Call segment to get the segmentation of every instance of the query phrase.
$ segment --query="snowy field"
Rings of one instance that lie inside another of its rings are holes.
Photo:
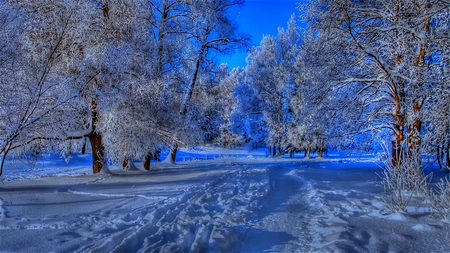
[[[301,153],[292,158],[265,158],[266,151],[262,149],[249,154],[243,151],[202,148],[191,150],[181,150],[176,164],[152,163],[151,171],[125,171],[118,167],[110,166],[113,175],[91,173],[89,156],[74,155],[68,163],[54,154],[38,160],[34,169],[25,163],[8,161],[0,187],[0,252],[253,252],[347,252],[351,251],[364,252],[449,252],[450,224],[430,217],[430,210],[426,202],[414,197],[407,208],[409,213],[391,213],[385,209],[381,198],[383,189],[376,174],[381,172],[374,156],[344,157],[342,153],[332,153],[325,155],[325,159],[304,159]],[[433,182],[447,174],[430,165],[425,171],[434,173]],[[142,163],[136,162],[138,168],[142,168]]]

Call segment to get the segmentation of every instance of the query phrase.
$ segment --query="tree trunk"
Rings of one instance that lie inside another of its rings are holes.
[[[321,139],[319,148],[318,149],[318,157],[323,158],[323,140]]]
[[[290,158],[293,158],[294,154],[294,152],[292,150],[290,153]]]
[[[270,150],[268,151],[269,157],[272,153],[272,147],[269,146],[268,149]]]
[[[190,100],[192,96],[195,85],[198,75],[200,67],[201,59],[203,52],[203,48],[202,48],[199,53],[199,55],[197,59],[196,66],[193,77],[189,86],[189,90],[185,97],[183,104],[181,106],[180,110],[180,114],[185,114],[187,110],[187,105],[186,105]]]
[[[395,91],[394,98],[395,106],[395,110],[393,115],[395,122],[394,126],[394,130],[392,144],[392,165],[396,167],[401,160],[403,158],[401,157],[402,153],[402,146],[404,139],[404,127],[405,117],[402,112],[404,107],[403,101],[405,96],[403,89],[399,91]]]
[[[149,152],[145,157],[144,162],[144,169],[146,170],[150,170],[151,162],[152,153]]]
[[[395,125],[394,127],[398,133],[398,134],[394,132],[394,135],[392,143],[392,164],[393,166],[397,166],[400,162],[402,158],[402,144],[404,139],[403,128],[398,125]]]
[[[307,149],[305,149],[304,152],[304,158],[307,158]]]
[[[282,157],[282,150],[281,141],[281,137],[278,142],[278,152],[277,157]]]
[[[162,152],[160,150],[156,150],[153,156],[153,159],[157,161],[158,162],[160,162],[161,161],[159,157],[159,154]]]
[[[448,170],[450,167],[450,142],[447,143],[446,158],[446,164]]]
[[[123,165],[123,169],[125,169],[127,167],[129,158],[127,157],[126,157],[123,162],[122,167]]]
[[[421,144],[421,139],[420,135],[422,124],[421,115],[421,111],[424,100],[420,92],[418,97],[413,97],[413,114],[414,118],[412,123],[410,127],[407,128],[409,132],[407,137],[407,141],[410,154],[418,152]],[[422,70],[426,67],[425,65],[426,53],[426,49],[425,49],[427,45],[426,41],[421,41],[420,49],[419,54],[417,58],[417,66],[422,68]],[[423,72],[424,71],[419,71],[418,76],[419,81],[415,84],[414,89],[419,92],[423,86],[422,78],[423,80]],[[424,25],[423,29],[426,30],[424,34],[428,34],[430,29],[431,22],[431,18],[428,18]]]
[[[156,74],[159,79],[162,75],[163,66],[164,50],[164,40],[166,32],[166,26],[169,9],[169,7],[166,2],[162,2],[163,5],[161,9],[161,16],[160,23],[158,27],[158,39],[157,43],[158,55],[157,69]]]
[[[274,144],[273,148],[272,152],[273,150],[272,154],[273,158],[276,154],[276,147]]]
[[[93,165],[92,163],[93,172],[94,174],[100,172],[102,168],[106,161],[105,152],[104,146],[102,140],[102,136],[101,134],[96,132],[96,125],[98,121],[99,116],[98,114],[97,103],[94,99],[91,103],[91,108],[92,110],[91,115],[92,119],[91,125],[92,123],[92,131],[88,136],[88,137],[90,141],[92,152],[92,157]]]
[[[439,143],[437,146],[437,158],[438,164],[441,170],[443,167],[441,163],[441,160],[442,156],[440,155],[444,152],[441,152]]]
[[[100,172],[102,168],[106,161],[104,153],[104,147],[102,141],[102,135],[99,134],[95,132],[89,134],[89,138],[92,150],[92,159],[93,163],[92,166],[93,172],[94,174]]]
[[[83,155],[85,155],[86,151],[86,140],[87,139],[83,138],[83,143],[82,150],[81,150]]]
[[[174,162],[176,161],[176,157],[178,145],[177,142],[174,147],[175,148],[172,148],[170,153],[172,161]]]
[[[306,154],[309,159],[310,157],[311,148],[310,145],[308,145],[307,152]]]
[[[5,163],[6,157],[12,145],[12,143],[10,143],[7,148],[5,146],[5,148],[2,159],[0,167],[0,178],[3,173],[4,161]]]

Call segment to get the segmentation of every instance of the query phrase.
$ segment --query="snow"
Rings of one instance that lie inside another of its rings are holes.
[[[264,252],[355,251],[359,252],[400,251],[444,252],[450,250],[447,238],[449,224],[431,218],[429,203],[414,196],[406,209],[409,213],[390,213],[382,203],[383,189],[377,181],[376,174],[381,170],[372,155],[364,158],[330,156],[320,159],[284,158],[278,159],[231,151],[225,158],[210,160],[179,161],[175,164],[153,163],[150,171],[141,170],[142,162],[135,162],[136,170],[124,170],[119,166],[110,165],[108,174],[91,174],[89,164],[81,165],[84,158],[74,155],[74,159],[64,166],[54,157],[45,162],[45,168],[26,169],[23,164],[14,168],[10,160],[5,168],[5,177],[0,186],[0,252],[32,252],[147,252],[151,251],[172,252],[178,251],[185,252]],[[205,149],[194,152],[212,152]]]

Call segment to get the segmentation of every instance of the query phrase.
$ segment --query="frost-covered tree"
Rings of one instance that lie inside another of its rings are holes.
[[[384,132],[388,130],[392,132],[393,138],[392,144],[394,165],[397,158],[400,147],[405,140],[410,148],[418,147],[421,143],[421,135],[423,123],[422,108],[427,100],[427,91],[436,84],[432,79],[427,78],[431,71],[436,70],[440,52],[444,50],[448,27],[446,22],[448,5],[445,1],[389,1],[385,0],[373,1],[338,1],[318,0],[303,5],[305,13],[304,18],[308,23],[308,28],[311,36],[335,48],[334,53],[328,56],[336,58],[332,67],[341,74],[329,82],[336,89],[354,90],[352,98],[359,103],[361,116],[353,119],[354,126],[349,133]]]
[[[79,68],[86,59],[81,54],[84,49],[77,38],[83,36],[83,30],[79,30],[80,27],[87,27],[86,17],[92,13],[88,6],[87,12],[83,12],[86,6],[79,2],[75,3],[69,2],[65,3],[54,1],[32,1],[24,3],[2,3],[3,10],[9,7],[20,11],[8,16],[15,15],[14,19],[6,20],[21,33],[15,40],[7,41],[18,50],[16,55],[6,71],[7,75],[2,75],[2,122],[4,126],[2,130],[2,147],[3,159],[11,150],[17,154],[24,152],[33,145],[33,149],[45,149],[54,145],[43,142],[66,141],[80,135],[77,128],[81,125],[77,116],[80,109],[77,104],[83,92],[87,92],[87,87],[97,74],[94,70]],[[97,6],[88,3],[95,11]],[[74,14],[79,9],[80,13]],[[23,24],[19,25],[13,23]]]
[[[212,58],[218,54],[228,54],[233,52],[237,49],[245,48],[249,40],[249,36],[238,31],[238,26],[233,20],[230,13],[230,8],[243,4],[245,0],[220,0],[216,1],[198,0],[189,1],[189,7],[192,13],[190,26],[192,27],[188,32],[188,38],[193,44],[191,51],[191,58],[192,62],[185,71],[189,72],[189,79],[187,82],[187,89],[184,100],[180,109],[180,113],[186,113],[188,103],[191,99],[197,82],[199,79],[202,69],[208,68]]]
[[[214,143],[223,146],[230,148],[237,145],[242,144],[243,140],[243,136],[240,135],[233,132],[231,119],[231,115],[237,110],[237,98],[235,95],[235,89],[238,84],[242,82],[244,71],[240,68],[236,68],[229,72],[228,73],[228,68],[224,63],[219,67],[223,69],[222,71],[226,71],[224,75],[220,77],[220,81],[215,88],[218,94],[216,102],[218,107],[218,111],[221,117],[222,123],[220,127],[220,135],[214,141]]]
[[[16,60],[10,71],[15,78],[2,79],[4,89],[16,89],[6,97],[2,97],[2,104],[11,104],[2,108],[5,114],[14,115],[1,122],[5,125],[5,134],[2,134],[5,155],[13,149],[17,154],[32,150],[45,151],[51,149],[63,152],[72,152],[81,147],[88,137],[93,155],[93,171],[98,172],[103,167],[105,160],[102,135],[97,128],[100,117],[99,108],[107,104],[107,96],[114,88],[123,84],[123,80],[129,79],[134,74],[128,68],[131,56],[137,56],[130,53],[136,33],[141,35],[135,19],[139,3],[134,1],[58,1],[49,0],[45,1],[22,1],[14,3],[20,10],[20,18],[15,19],[23,23],[23,29],[17,42],[20,54],[20,62]]]
[[[259,147],[264,146],[267,135],[266,125],[263,119],[263,113],[261,109],[262,103],[253,87],[253,83],[246,82],[245,69],[241,76],[243,76],[239,82],[235,87],[236,105],[236,110],[231,115],[230,120],[233,133],[243,136],[245,145],[250,150],[255,149]]]
[[[277,37],[268,36],[264,36],[260,46],[252,48],[249,53],[248,60],[248,65],[246,69],[246,74],[247,82],[252,84],[258,94],[259,98],[262,102],[262,110],[267,127],[268,136],[266,142],[267,146],[278,146],[278,156],[282,156],[282,145],[287,133],[287,126],[291,119],[292,113],[290,98],[295,89],[294,75],[295,71],[294,66],[299,47],[299,34],[295,22],[295,17],[293,14],[285,31],[282,27],[279,29]]]

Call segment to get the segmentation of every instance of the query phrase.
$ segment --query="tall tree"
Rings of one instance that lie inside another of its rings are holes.
[[[131,46],[130,42],[136,32],[135,19],[138,3],[129,1],[102,2],[88,1],[61,1],[48,0],[44,1],[31,1],[14,3],[20,7],[24,25],[24,29],[18,42],[22,58],[21,65],[14,65],[13,73],[17,78],[4,81],[6,87],[15,87],[16,91],[8,100],[15,100],[15,108],[7,108],[5,112],[11,113],[15,110],[20,111],[8,123],[4,140],[4,155],[9,151],[24,152],[31,147],[46,150],[60,146],[61,152],[70,151],[76,147],[73,140],[90,138],[93,156],[93,173],[99,172],[105,162],[105,157],[102,136],[98,130],[99,110],[102,105],[104,96],[113,88],[121,84],[120,80],[129,78],[130,71],[126,67]]]
[[[186,113],[187,107],[187,103],[191,100],[193,92],[201,70],[204,64],[208,65],[211,60],[212,54],[216,53],[225,54],[234,52],[234,50],[246,47],[249,40],[248,35],[239,33],[237,25],[232,19],[229,11],[233,6],[242,5],[245,0],[220,0],[216,1],[198,0],[190,1],[190,8],[192,13],[191,18],[191,29],[188,37],[194,44],[193,49],[195,53],[192,56],[192,64],[190,65],[191,73],[187,84],[187,91],[180,110],[182,114]]]
[[[264,119],[267,124],[269,134],[266,143],[270,146],[278,146],[278,156],[281,157],[283,140],[286,136],[288,123],[291,119],[291,94],[295,90],[294,73],[295,71],[294,66],[299,47],[299,34],[295,22],[295,17],[293,14],[286,30],[279,28],[278,37],[264,36],[260,46],[254,48],[249,52],[248,63],[246,70],[246,75],[249,79],[248,82],[252,83],[260,98],[264,105],[263,109]]]

